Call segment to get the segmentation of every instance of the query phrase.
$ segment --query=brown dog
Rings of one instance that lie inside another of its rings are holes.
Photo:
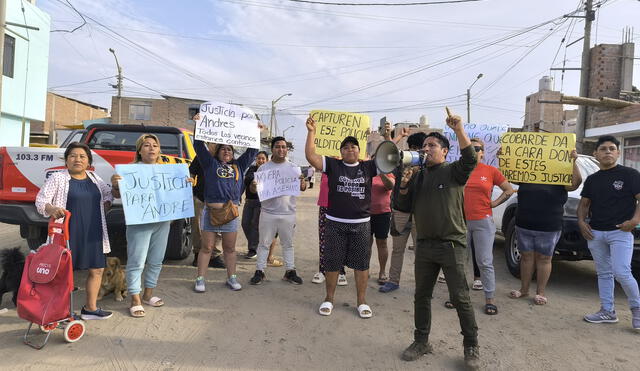
[[[98,295],[97,300],[101,300],[106,295],[112,292],[114,293],[116,301],[122,301],[127,294],[127,290],[125,272],[121,265],[120,259],[116,257],[108,257],[106,261],[106,266],[103,273],[101,285]]]

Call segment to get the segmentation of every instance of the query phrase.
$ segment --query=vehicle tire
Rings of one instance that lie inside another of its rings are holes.
[[[165,256],[165,259],[172,260],[181,260],[186,258],[191,252],[192,247],[191,240],[191,230],[192,226],[191,219],[180,219],[172,222],[169,234]]]
[[[64,338],[66,342],[72,343],[78,341],[84,335],[85,331],[85,326],[83,321],[77,320],[73,320],[66,325],[64,329]]]
[[[520,278],[520,260],[521,258],[520,253],[517,247],[517,240],[515,230],[515,218],[512,218],[509,222],[506,229],[505,238],[505,245],[504,249],[507,268],[512,275],[517,278]]]

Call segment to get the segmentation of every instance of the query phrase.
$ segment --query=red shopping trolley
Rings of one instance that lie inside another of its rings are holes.
[[[24,343],[36,349],[42,349],[46,344],[52,332],[57,328],[64,329],[64,339],[68,342],[76,342],[84,335],[85,329],[84,322],[73,312],[73,269],[71,253],[69,246],[69,220],[71,215],[67,210],[63,223],[56,223],[54,217],[49,221],[47,242],[39,247],[37,251],[29,254],[26,258],[17,300],[17,312],[19,317],[30,322],[24,337]],[[34,324],[39,326],[40,330],[47,334],[41,344],[36,344],[30,340],[30,332]]]

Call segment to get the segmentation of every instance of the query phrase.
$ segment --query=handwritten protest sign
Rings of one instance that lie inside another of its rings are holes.
[[[571,153],[575,146],[575,134],[524,132],[517,133],[506,133],[501,136],[502,153],[499,159],[499,169],[509,181],[514,182],[546,184],[570,185],[572,181],[572,162]]]
[[[187,180],[189,176],[187,164],[161,165],[132,164],[116,165],[116,173],[123,178],[118,182],[127,225],[143,224],[194,217],[194,209],[191,184]]]
[[[484,143],[484,158],[483,163],[491,166],[498,167],[498,160],[496,154],[500,146],[500,136],[508,130],[508,125],[500,124],[482,124],[466,123],[464,125],[464,129],[469,138],[479,137]],[[450,148],[445,161],[452,162],[458,160],[460,157],[460,151],[458,143],[457,135],[447,126],[444,131],[444,136],[450,141]]]
[[[367,115],[345,112],[339,112],[319,110],[314,110],[310,112],[311,117],[316,121],[316,136],[315,140],[316,148],[316,152],[321,155],[332,156],[340,156],[340,144],[345,137],[352,136],[358,139],[360,146],[360,153],[359,158],[364,159],[366,155],[366,146],[368,134],[370,126],[370,119]]]
[[[278,168],[261,171],[257,171],[253,174],[256,181],[258,195],[260,202],[273,198],[281,196],[298,196],[300,193],[300,180],[301,170],[299,167],[287,166],[278,167]]]
[[[243,147],[260,148],[260,132],[254,112],[247,107],[237,105],[214,102],[206,102],[201,105],[199,114],[200,118],[196,121],[195,132],[195,139],[201,140],[207,142],[217,143]]]

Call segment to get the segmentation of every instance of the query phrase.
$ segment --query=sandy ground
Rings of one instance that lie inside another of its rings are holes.
[[[352,273],[348,272],[349,286],[338,288],[334,312],[329,318],[318,315],[317,309],[324,296],[324,286],[310,283],[317,268],[317,188],[306,192],[298,201],[298,224],[295,239],[297,269],[305,284],[295,286],[281,280],[284,268],[267,268],[267,282],[260,286],[250,286],[248,282],[255,269],[255,261],[239,258],[238,274],[243,287],[242,291],[232,292],[223,285],[225,274],[223,270],[211,269],[207,276],[207,293],[197,295],[192,289],[195,270],[190,264],[192,258],[169,262],[164,266],[156,293],[168,303],[162,308],[147,308],[147,317],[140,319],[130,318],[126,302],[115,302],[112,295],[105,297],[100,305],[116,313],[110,320],[88,322],[86,335],[75,344],[64,343],[61,330],[56,330],[43,350],[34,350],[21,343],[27,324],[18,317],[8,295],[4,296],[0,306],[11,309],[0,316],[0,370],[57,369],[136,370],[220,369],[311,370],[362,370],[463,369],[462,342],[456,313],[442,305],[447,296],[446,285],[438,284],[434,295],[432,341],[434,352],[413,363],[400,361],[401,351],[411,343],[413,327],[413,251],[407,251],[400,290],[387,294],[378,293],[375,279],[370,279],[367,299],[374,312],[373,319],[365,320],[358,318],[355,307],[355,287]],[[593,262],[555,262],[548,292],[549,305],[533,306],[530,300],[513,300],[506,297],[509,290],[519,287],[519,281],[510,276],[504,265],[503,241],[498,239],[495,246],[498,316],[488,316],[482,313],[483,293],[478,291],[471,292],[478,324],[482,359],[486,370],[638,370],[640,334],[631,330],[629,310],[622,290],[617,289],[618,325],[589,325],[581,319],[584,314],[599,308]],[[20,245],[27,249],[15,226],[1,225],[0,230],[0,249]],[[246,251],[246,241],[240,232],[237,247],[239,255]],[[373,278],[378,272],[377,255],[373,254],[371,268]],[[76,275],[77,286],[83,286],[86,275],[82,271]],[[76,297],[77,304],[85,301],[82,288]]]

